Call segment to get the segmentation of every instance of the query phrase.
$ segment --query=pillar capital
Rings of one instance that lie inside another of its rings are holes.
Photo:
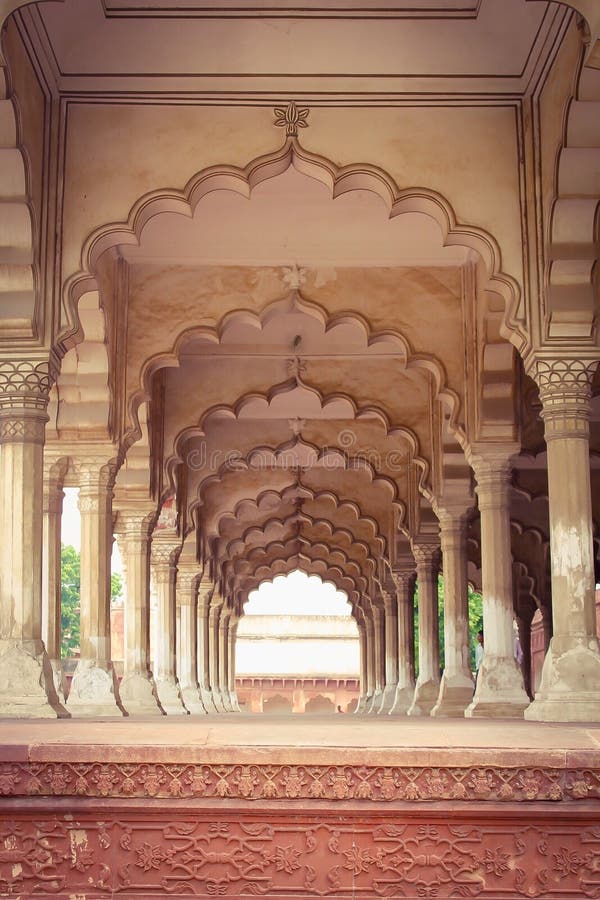
[[[591,389],[593,377],[598,365],[598,358],[583,358],[579,354],[577,357],[556,359],[536,359],[528,366],[528,373],[538,385],[542,407],[541,415],[544,422],[546,441],[564,438],[588,438],[589,432]]]
[[[189,563],[179,563],[177,570],[177,601],[178,605],[187,605],[191,604],[195,601],[200,573],[198,564],[193,565]]]
[[[437,539],[434,541],[417,541],[411,542],[411,546],[417,569],[424,569],[428,568],[433,569],[437,567],[440,547],[439,540]]]
[[[512,475],[512,468],[511,459],[519,450],[519,445],[512,443],[505,444],[476,444],[469,450],[468,457],[469,463],[473,469],[477,483],[476,488],[479,510],[502,508],[508,504],[508,498]]]

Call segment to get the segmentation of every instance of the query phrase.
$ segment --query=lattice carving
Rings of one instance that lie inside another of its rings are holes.
[[[375,814],[338,818],[306,815],[249,817],[210,813],[117,814],[103,811],[101,816],[86,812],[72,816],[49,814],[31,819],[19,814],[0,823],[0,892],[4,896],[74,896],[212,897],[216,896],[375,897],[446,898],[551,897],[560,900],[577,896],[597,897],[600,885],[597,862],[600,855],[600,836],[592,821],[531,824],[525,822],[468,820],[455,825],[433,817],[416,821],[405,814],[396,814],[393,819],[378,819]]]

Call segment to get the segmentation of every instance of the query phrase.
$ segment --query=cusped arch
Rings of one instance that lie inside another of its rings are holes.
[[[95,269],[101,256],[111,248],[121,244],[140,244],[145,224],[154,217],[166,212],[192,217],[197,206],[206,195],[216,190],[227,190],[249,198],[255,186],[286,171],[291,166],[327,186],[333,200],[349,191],[364,190],[374,193],[385,202],[390,219],[409,213],[419,213],[433,218],[441,229],[443,246],[460,246],[473,250],[482,261],[486,275],[486,288],[498,294],[504,300],[506,328],[511,340],[520,347],[523,341],[516,315],[520,296],[518,282],[502,270],[500,249],[494,237],[477,226],[460,223],[448,201],[438,193],[421,187],[401,189],[390,175],[379,167],[369,164],[352,164],[341,167],[324,157],[306,150],[295,136],[289,136],[277,151],[256,158],[243,168],[225,165],[211,166],[192,177],[182,190],[158,190],[144,195],[132,206],[126,221],[109,223],[98,228],[90,235],[83,246],[79,271],[71,275],[64,284],[64,300],[73,324],[61,334],[58,344],[62,353],[77,330],[77,303],[81,294],[95,285]],[[168,364],[173,354],[166,353],[161,361],[155,360],[155,364]],[[129,411],[135,427],[134,403]]]

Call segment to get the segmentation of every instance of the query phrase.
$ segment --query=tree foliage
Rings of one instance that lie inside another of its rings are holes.
[[[475,641],[477,632],[483,628],[482,596],[469,585],[468,592],[469,639],[471,670],[475,668]],[[438,609],[440,668],[444,668],[444,590],[443,577],[440,573],[438,577]],[[418,582],[414,592],[414,623],[415,661],[416,673],[418,673],[418,660],[419,638],[418,629],[419,625],[418,602]]]

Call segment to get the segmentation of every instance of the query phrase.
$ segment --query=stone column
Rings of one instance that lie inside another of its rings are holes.
[[[149,669],[150,567],[150,537],[155,515],[145,510],[120,511],[117,522],[119,545],[124,562],[126,576],[125,589],[126,594],[125,613],[125,648],[124,675],[120,685],[121,702],[129,715],[160,715],[164,713],[159,704],[152,675]]]
[[[539,386],[547,449],[553,625],[553,634],[544,662],[539,690],[525,714],[526,719],[553,721],[600,721],[600,659],[595,616],[595,592],[589,450],[589,433],[591,382],[598,361],[578,359],[551,361],[538,360],[533,373]]]
[[[367,654],[368,654],[367,646],[366,627],[362,610],[358,607],[355,607],[355,617],[358,630],[359,639],[360,665],[360,690],[358,702],[355,712],[360,713],[365,711],[367,691],[368,674],[367,670],[368,664]]]
[[[240,710],[236,691],[235,680],[235,668],[236,642],[239,619],[237,615],[233,614],[230,618],[228,634],[228,688],[231,707],[233,712],[239,712]]]
[[[507,448],[486,448],[470,455],[470,461],[475,473],[481,524],[481,540],[484,652],[473,699],[464,716],[521,717],[529,701],[523,685],[521,672],[514,658],[513,633],[513,589],[509,507],[511,469],[509,459],[515,448],[511,445]]]
[[[217,712],[226,712],[221,693],[219,653],[220,649],[219,642],[219,624],[221,609],[224,600],[215,592],[212,597],[209,608],[209,626],[208,630],[209,638],[209,672],[213,703]]]
[[[417,568],[419,626],[419,671],[412,703],[407,712],[411,716],[429,716],[437,700],[440,684],[438,587],[438,568],[437,559],[439,548],[437,543],[423,543],[411,545]]]
[[[56,692],[53,671],[42,641],[42,519],[43,497],[43,449],[47,416],[46,411],[51,380],[48,362],[22,361],[0,362],[0,682],[0,717],[54,717],[68,715]]]
[[[177,606],[179,610],[180,636],[179,645],[180,656],[177,663],[177,669],[182,699],[186,708],[191,714],[206,715],[207,711],[202,701],[197,675],[198,670],[197,655],[197,597],[200,572],[197,564],[184,564],[180,563],[177,574],[176,589]]]
[[[391,715],[405,715],[412,704],[415,688],[415,658],[414,635],[414,569],[408,570],[394,570],[393,577],[396,588],[398,632],[398,685],[393,705],[390,711]]]
[[[395,594],[383,588],[382,593],[384,608],[385,652],[385,681],[382,702],[377,714],[388,714],[394,705],[398,686],[398,670],[399,666],[398,649],[398,608]]]
[[[372,713],[378,713],[382,704],[385,679],[385,626],[383,608],[376,602],[372,602],[373,645],[374,687],[372,699],[368,707],[367,712]]]
[[[232,712],[233,710],[229,694],[229,626],[231,614],[231,610],[222,605],[218,624],[219,658],[218,668],[219,674],[219,689],[223,705],[226,712]]]
[[[188,712],[183,703],[176,671],[176,590],[177,562],[181,548],[181,541],[176,535],[166,534],[160,531],[155,531],[152,543],[151,558],[151,578],[157,597],[157,623],[154,660],[154,677],[158,699],[162,708],[167,715],[184,715]]]
[[[110,616],[112,532],[112,490],[117,467],[103,458],[85,460],[79,464],[79,507],[81,519],[80,582],[80,656],[72,681],[66,705],[72,716],[119,716],[123,714],[117,682],[111,657]]]
[[[216,713],[217,709],[213,700],[210,676],[210,651],[209,628],[209,612],[210,602],[214,587],[212,580],[202,577],[198,585],[197,606],[197,673],[200,693],[203,705],[209,714]]]
[[[365,633],[366,659],[366,689],[365,702],[363,712],[369,712],[372,706],[375,692],[375,645],[374,626],[372,614],[370,609],[364,611]]]
[[[62,597],[61,562],[61,527],[64,492],[62,487],[66,463],[63,465],[47,465],[44,476],[43,513],[43,552],[42,589],[42,638],[53,670],[55,687],[61,703],[65,703],[63,684],[63,672],[61,654],[62,632],[61,611]]]
[[[464,717],[465,710],[473,699],[473,680],[470,667],[467,560],[467,524],[469,511],[463,508],[453,508],[448,506],[437,510],[441,529],[441,543],[443,563],[444,601],[444,652],[445,662],[438,699],[431,712],[431,716]]]

